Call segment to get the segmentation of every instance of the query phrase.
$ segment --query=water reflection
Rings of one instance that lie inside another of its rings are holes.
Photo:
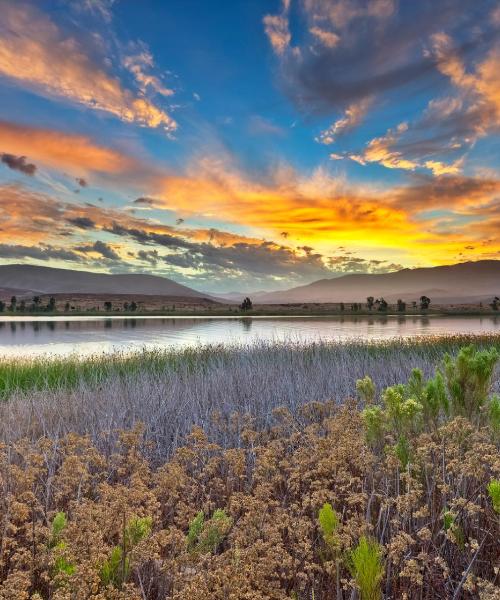
[[[195,345],[199,343],[246,343],[256,341],[278,341],[289,340],[307,342],[322,340],[369,339],[383,339],[424,335],[500,333],[500,316],[461,317],[407,316],[379,316],[343,315],[338,317],[228,318],[137,317],[71,318],[64,317],[48,318],[18,318],[0,317],[0,356],[31,356],[47,354],[67,355],[68,353],[89,354],[118,350],[125,351],[144,348]]]

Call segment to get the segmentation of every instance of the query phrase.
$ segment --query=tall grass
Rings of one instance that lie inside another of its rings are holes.
[[[153,453],[159,460],[169,456],[195,424],[201,426],[209,433],[217,431],[217,442],[225,446],[240,445],[241,425],[231,415],[248,415],[260,427],[272,425],[275,408],[286,407],[295,415],[304,403],[334,399],[339,402],[356,395],[356,381],[369,374],[378,390],[408,379],[413,368],[420,368],[426,377],[430,376],[446,352],[456,354],[459,348],[472,341],[479,348],[500,347],[500,336],[451,337],[366,343],[361,341],[304,345],[294,343],[261,343],[241,347],[203,346],[173,351],[147,351],[131,354],[102,355],[87,359],[76,358],[21,361],[0,360],[0,440],[8,441],[27,436],[34,438],[44,435],[53,438],[71,431],[90,435],[96,443],[102,443],[103,432],[129,428],[139,421],[145,423],[147,440],[153,444]],[[500,382],[496,373],[494,380],[494,391],[500,391]],[[221,434],[220,421],[226,423],[225,434]]]

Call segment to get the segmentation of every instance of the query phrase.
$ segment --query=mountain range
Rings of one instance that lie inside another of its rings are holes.
[[[148,295],[197,298],[206,298],[207,295],[163,277],[146,274],[107,274],[22,264],[12,264],[8,265],[0,265],[0,290],[15,290],[19,296],[25,293],[52,294],[85,294]]]
[[[261,303],[356,302],[364,302],[367,296],[383,297],[388,301],[393,302],[400,298],[407,302],[417,300],[423,295],[430,297],[434,303],[465,303],[491,300],[492,297],[500,295],[500,260],[482,260],[484,261],[458,263],[453,265],[424,268],[405,269],[395,272],[379,274],[349,274],[336,278],[319,280],[310,284],[292,288],[287,290],[261,294],[253,299]]]
[[[210,298],[229,303],[239,302],[243,296],[249,295],[254,302],[261,304],[344,302],[364,302],[367,296],[383,297],[391,303],[400,298],[407,302],[417,300],[423,295],[430,297],[433,303],[465,303],[487,301],[500,294],[500,260],[485,260],[437,267],[406,269],[384,274],[349,274],[338,277],[319,280],[309,284],[291,288],[283,291],[265,292],[260,291],[253,294],[211,294],[203,293],[164,277],[147,274],[107,274],[22,264],[0,265],[0,292],[22,294],[116,294],[131,295],[135,294],[191,298],[195,299]]]

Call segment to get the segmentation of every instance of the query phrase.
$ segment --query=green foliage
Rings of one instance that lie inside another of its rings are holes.
[[[150,535],[152,527],[152,517],[144,517],[142,518],[137,518],[131,519],[127,525],[125,532],[125,543],[127,548],[132,548],[144,539]]]
[[[205,521],[204,513],[201,510],[190,523],[187,538],[187,546],[189,550],[202,553],[207,553],[209,552],[216,553],[232,525],[232,519],[221,509],[216,509],[209,520]]]
[[[61,574],[69,576],[73,575],[75,573],[76,569],[75,565],[71,562],[64,556],[64,552],[66,548],[66,543],[62,541],[58,543],[54,549],[55,554],[54,565],[54,574],[57,575]]]
[[[423,373],[421,369],[413,368],[405,388],[406,396],[421,400],[424,392],[424,378]]]
[[[66,542],[60,539],[64,530],[67,526],[67,518],[65,513],[61,511],[54,516],[51,526],[51,534],[48,546],[52,550],[54,558],[54,575],[66,575],[70,576],[74,574],[76,570],[75,565],[67,559],[67,558],[64,554],[66,547]]]
[[[444,531],[448,531],[453,525],[455,520],[454,514],[450,511],[446,509],[445,509],[443,513],[443,529]]]
[[[373,404],[375,397],[376,393],[376,389],[375,385],[372,380],[369,376],[366,376],[362,379],[358,379],[356,382],[356,389],[359,395],[364,402],[368,405]]]
[[[130,567],[128,557],[123,558],[123,550],[121,546],[114,546],[109,557],[103,564],[101,568],[100,575],[101,581],[104,586],[113,585],[120,588],[128,576]]]
[[[446,415],[449,414],[449,404],[446,392],[446,385],[442,374],[439,370],[433,378],[428,381],[425,386],[422,395],[423,415],[426,423],[436,423],[439,417],[440,412],[443,411]]]
[[[382,548],[376,541],[363,536],[359,541],[358,545],[350,552],[348,564],[349,568],[358,588],[359,588],[361,600],[382,600],[381,582],[384,574],[384,566],[382,556]]]
[[[488,493],[492,502],[493,508],[495,512],[500,513],[500,480],[493,479],[488,485]]]
[[[211,552],[216,553],[232,525],[232,519],[226,514],[224,510],[218,509],[214,511],[211,519],[206,522],[198,541],[197,549],[202,553]]]
[[[491,399],[489,404],[488,411],[488,422],[495,436],[500,437],[500,395],[494,395]]]
[[[339,524],[339,516],[330,503],[325,503],[318,513],[318,520],[323,538],[326,544],[332,549],[336,547],[338,543],[337,535],[336,535]]]
[[[65,512],[58,512],[54,517],[51,528],[51,538],[49,544],[50,547],[55,547],[59,543],[61,534],[67,525],[67,520]]]
[[[125,527],[121,544],[113,547],[109,557],[101,567],[100,573],[101,583],[105,586],[112,585],[116,587],[121,587],[128,579],[130,572],[130,554],[136,545],[150,535],[152,527],[152,517],[137,517],[129,520]]]
[[[395,453],[399,460],[403,469],[405,469],[411,461],[411,449],[410,445],[406,436],[402,435],[399,438],[397,443],[394,448]]]
[[[385,432],[385,414],[383,410],[380,406],[369,406],[362,411],[362,417],[365,429],[367,442],[372,445],[376,445],[382,442]]]
[[[451,408],[453,415],[463,416],[477,421],[481,409],[487,401],[495,366],[500,357],[497,349],[493,348],[486,350],[477,350],[472,344],[461,349],[454,359],[448,353],[444,358],[444,371],[447,387],[451,402]]]
[[[390,426],[396,432],[400,434],[404,434],[417,431],[420,427],[423,408],[421,403],[412,398],[405,399],[407,390],[405,385],[399,384],[388,388],[384,391],[383,398],[386,412]]]
[[[189,528],[187,536],[187,545],[189,550],[194,550],[203,529],[204,521],[205,519],[203,511],[199,511],[189,525]]]

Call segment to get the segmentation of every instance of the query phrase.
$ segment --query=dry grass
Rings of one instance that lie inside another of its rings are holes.
[[[9,402],[0,402],[0,439],[7,442],[28,436],[34,439],[43,436],[54,438],[73,432],[88,435],[98,444],[102,431],[129,429],[137,422],[144,423],[146,439],[153,444],[151,451],[156,461],[167,459],[195,425],[202,427],[212,440],[225,447],[238,446],[241,442],[238,433],[221,433],[213,426],[213,417],[228,423],[233,413],[251,415],[260,427],[273,426],[273,410],[283,406],[295,415],[305,403],[332,400],[339,402],[356,395],[356,381],[369,373],[379,390],[407,379],[414,367],[422,369],[425,376],[430,376],[446,352],[456,353],[460,347],[473,340],[477,347],[500,347],[500,336],[465,337],[456,336],[445,338],[426,338],[376,343],[356,342],[303,345],[290,343],[276,344],[264,343],[238,348],[210,346],[163,352],[147,352],[130,355],[101,356],[83,360],[69,359],[0,362],[0,391]],[[500,377],[496,374],[492,389],[500,392]]]

